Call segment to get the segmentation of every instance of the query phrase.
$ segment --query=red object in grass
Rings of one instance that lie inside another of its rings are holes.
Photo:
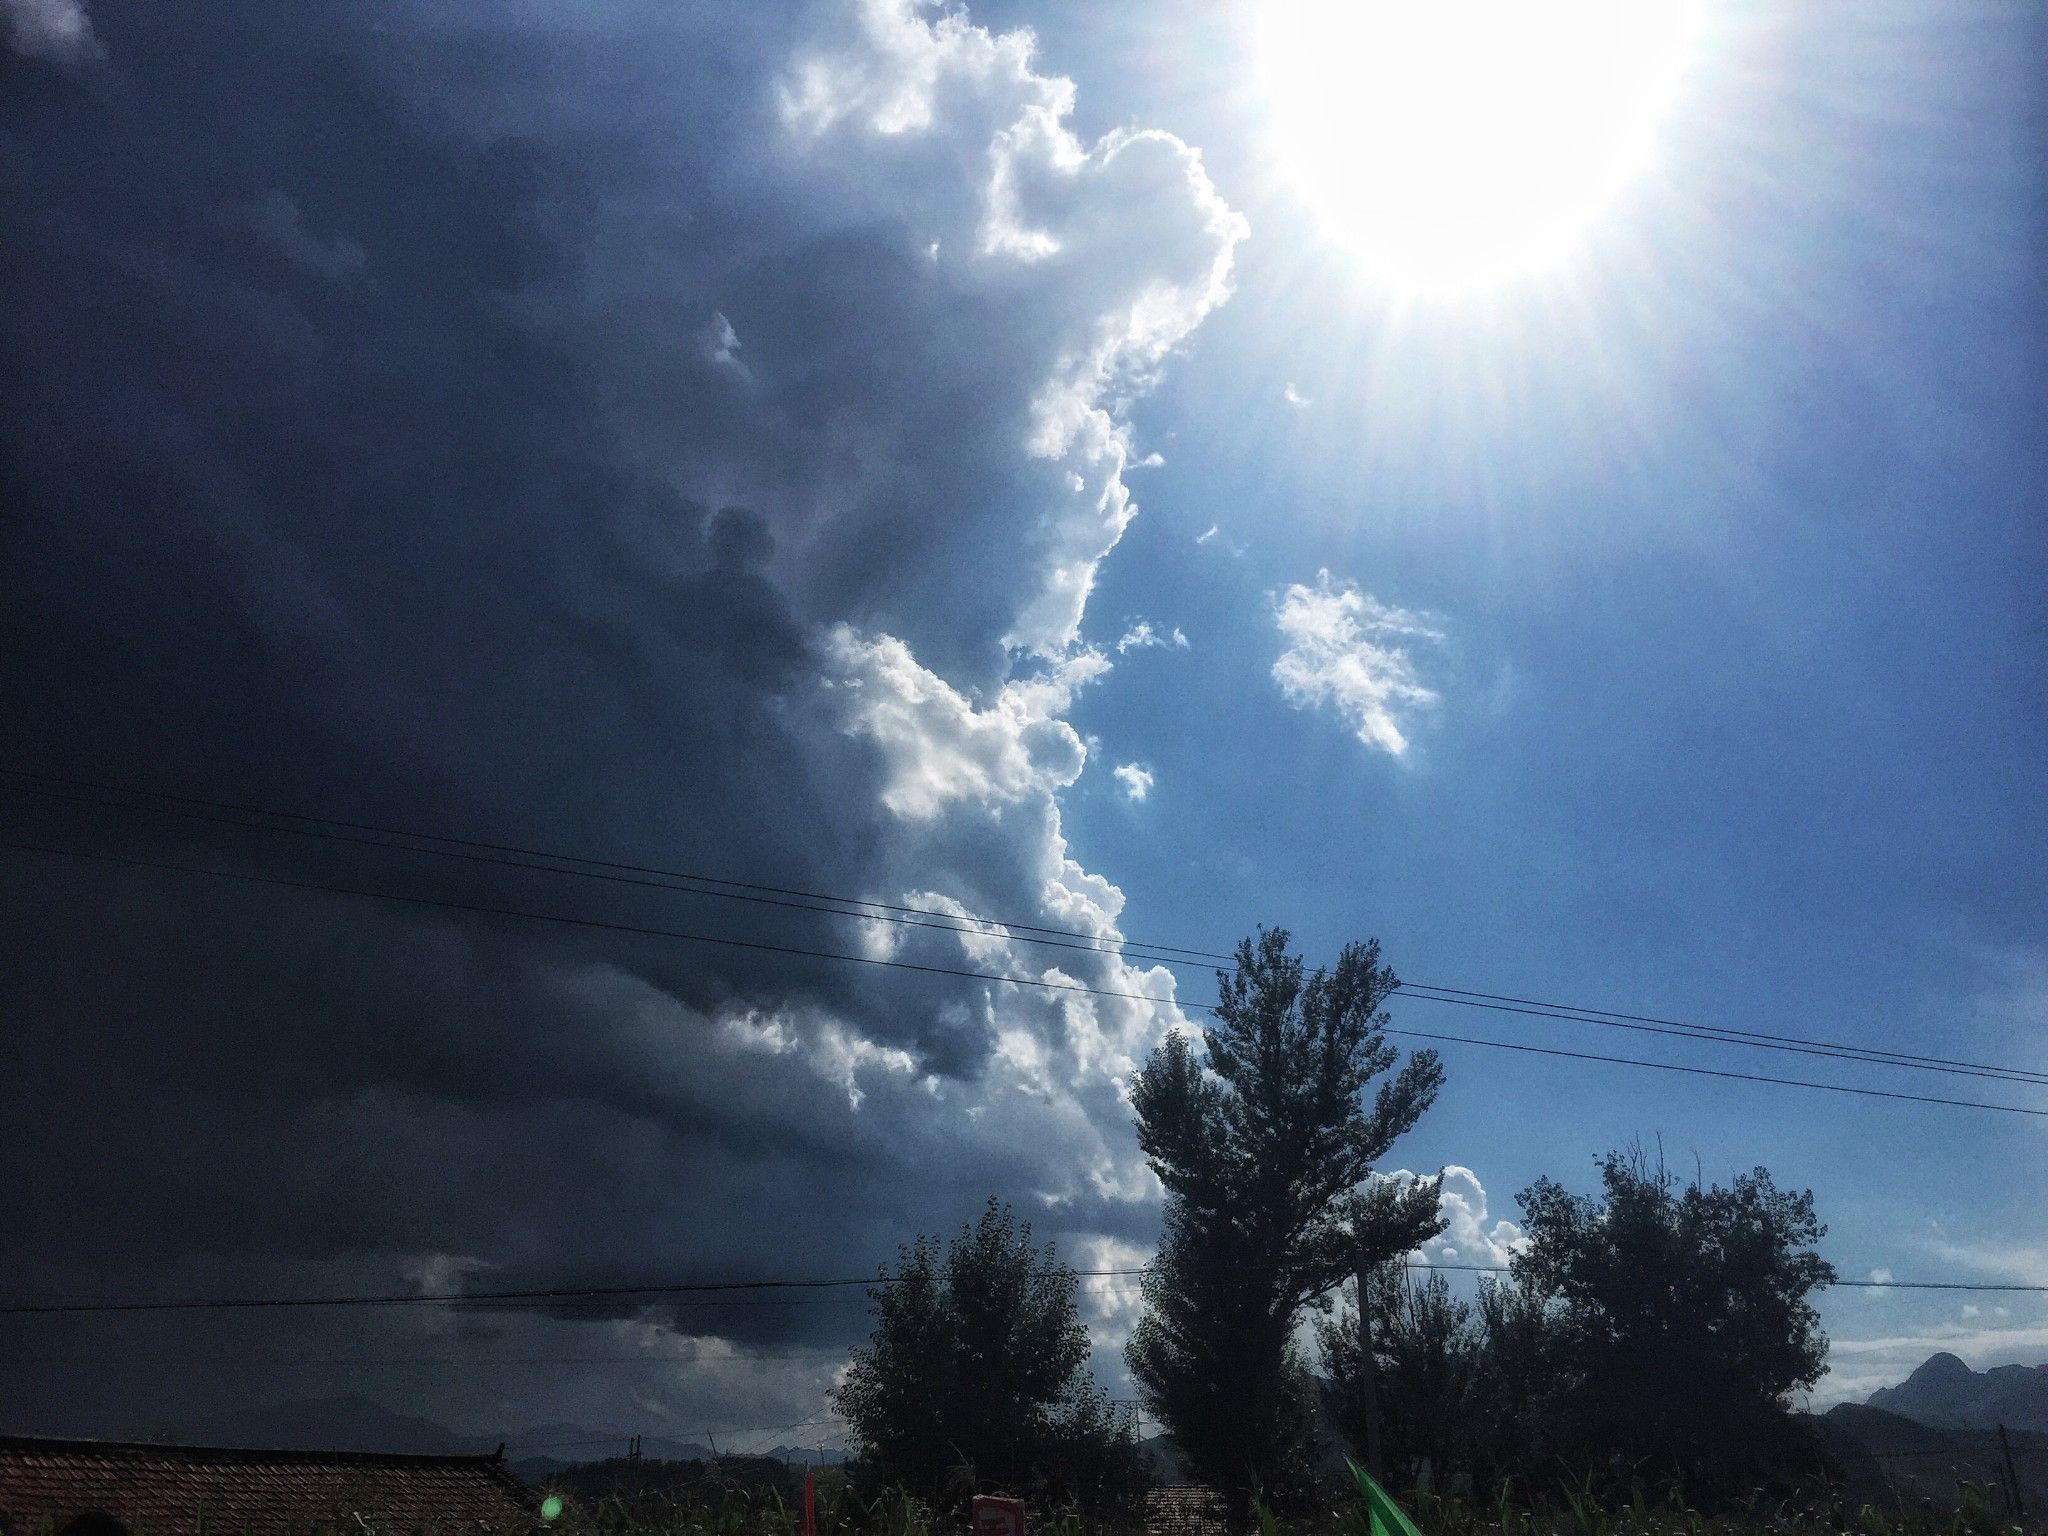
[[[1025,1507],[1022,1500],[1010,1498],[976,1496],[971,1502],[972,1536],[1025,1536]]]
[[[816,1536],[816,1511],[813,1472],[807,1467],[804,1478],[802,1514],[802,1536]]]

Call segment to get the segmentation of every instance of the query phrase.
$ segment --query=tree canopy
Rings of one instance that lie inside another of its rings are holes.
[[[1441,1275],[1422,1283],[1388,1272],[1369,1277],[1366,1296],[1389,1469],[1397,1479],[1415,1479],[1425,1464],[1438,1483],[1462,1472],[1483,1488],[1510,1478],[1539,1485],[1560,1479],[1677,1484],[1702,1497],[1739,1490],[1810,1459],[1788,1410],[1791,1394],[1818,1380],[1827,1350],[1809,1294],[1834,1276],[1811,1246],[1824,1234],[1809,1193],[1781,1191],[1761,1167],[1720,1186],[1681,1183],[1637,1148],[1602,1157],[1600,1194],[1574,1194],[1545,1177],[1520,1195],[1525,1239],[1506,1281],[1482,1281],[1476,1308],[1455,1300]],[[1319,1331],[1337,1422],[1357,1442],[1364,1417],[1357,1313],[1348,1313]]]
[[[1549,1178],[1540,1179],[1520,1197],[1529,1245],[1512,1262],[1517,1283],[1542,1300],[1556,1336],[1560,1363],[1572,1383],[1573,1433],[1586,1451],[1658,1476],[1740,1478],[1783,1454],[1791,1395],[1820,1379],[1828,1346],[1809,1295],[1834,1279],[1834,1270],[1812,1247],[1826,1231],[1816,1217],[1811,1193],[1780,1190],[1761,1166],[1720,1186],[1684,1183],[1638,1148],[1601,1159],[1602,1195],[1574,1195]]]
[[[1206,1031],[1206,1067],[1184,1034],[1171,1035],[1134,1079],[1133,1098],[1141,1147],[1167,1192],[1162,1249],[1145,1283],[1146,1309],[1125,1354],[1148,1409],[1168,1427],[1196,1475],[1242,1504],[1254,1489],[1270,1500],[1297,1492],[1305,1484],[1311,1422],[1308,1385],[1291,1339],[1301,1310],[1359,1267],[1409,1251],[1441,1229],[1436,1180],[1375,1181],[1373,1167],[1432,1102],[1444,1078],[1434,1053],[1417,1052],[1398,1068],[1381,1006],[1399,983],[1374,942],[1346,945],[1333,968],[1308,974],[1284,930],[1266,930],[1239,945],[1233,970],[1219,973],[1219,1004]]]
[[[1033,1249],[1030,1226],[992,1198],[983,1214],[944,1248],[926,1236],[901,1251],[898,1268],[870,1290],[875,1327],[868,1345],[855,1351],[846,1378],[833,1395],[858,1453],[858,1470],[871,1483],[902,1487],[928,1499],[949,1502],[977,1491],[1036,1491],[1090,1505],[1127,1499],[1137,1485],[1139,1464],[1134,1425],[1092,1383],[1088,1370],[1089,1341],[1076,1309],[1077,1276],[1055,1260],[1052,1248]]]
[[[1440,1483],[1449,1470],[1469,1458],[1481,1408],[1477,1393],[1485,1338],[1474,1322],[1470,1305],[1454,1297],[1443,1275],[1419,1280],[1396,1263],[1377,1267],[1366,1276],[1365,1313],[1372,1320],[1373,1376],[1371,1390],[1380,1424],[1383,1463],[1396,1486],[1412,1486],[1428,1474]],[[1368,1390],[1358,1310],[1351,1308],[1321,1322],[1316,1330],[1328,1385],[1328,1400],[1337,1426],[1356,1448],[1365,1446]]]

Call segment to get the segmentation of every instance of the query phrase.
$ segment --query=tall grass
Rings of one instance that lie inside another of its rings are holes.
[[[1680,1493],[1654,1500],[1638,1489],[1624,1499],[1600,1498],[1589,1487],[1565,1488],[1548,1497],[1527,1501],[1505,1487],[1487,1501],[1422,1492],[1402,1500],[1424,1536],[2017,1536],[2022,1529],[1977,1488],[1961,1487],[1958,1507],[1810,1507],[1770,1499],[1760,1491],[1739,1508],[1707,1513],[1691,1507]],[[549,1532],[561,1536],[800,1536],[800,1502],[776,1489],[705,1487],[620,1498],[571,1501]],[[899,1491],[868,1500],[839,1481],[819,1481],[817,1492],[817,1536],[964,1536],[967,1522],[959,1513],[939,1513]],[[1247,1536],[1374,1536],[1363,1501],[1344,1497],[1303,1515],[1284,1516],[1255,1503]],[[1143,1524],[1093,1525],[1071,1510],[1030,1511],[1033,1536],[1140,1536]],[[2048,1526],[2029,1520],[2028,1536],[2039,1536]]]

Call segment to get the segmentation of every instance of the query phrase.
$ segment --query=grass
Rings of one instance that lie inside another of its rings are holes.
[[[1800,1504],[1756,1493],[1736,1508],[1704,1513],[1678,1495],[1652,1499],[1639,1488],[1622,1499],[1596,1497],[1591,1487],[1569,1488],[1531,1500],[1506,1487],[1485,1501],[1415,1492],[1401,1499],[1423,1536],[2020,1536],[2040,1536],[2048,1527],[2035,1515],[2022,1526],[2005,1513],[1996,1496],[1965,1484],[1954,1508],[1898,1505],[1887,1509],[1825,1498]],[[549,1533],[561,1536],[801,1536],[801,1488],[709,1476],[663,1488],[571,1497]],[[960,1536],[967,1524],[963,1515],[939,1512],[900,1492],[865,1499],[834,1469],[816,1477],[817,1536]],[[1290,1518],[1256,1507],[1248,1536],[1375,1536],[1364,1503],[1347,1495],[1312,1513]],[[1097,1525],[1072,1510],[1031,1510],[1033,1536],[1140,1536],[1141,1524]]]
[[[1677,1497],[1654,1501],[1638,1490],[1624,1501],[1601,1501],[1582,1488],[1530,1503],[1504,1488],[1487,1502],[1417,1493],[1401,1500],[1424,1536],[2040,1536],[2048,1527],[2036,1514],[2022,1528],[1985,1492],[1964,1483],[1954,1509],[1857,1507],[1797,1508],[1755,1496],[1740,1509],[1704,1514]],[[560,1516],[546,1525],[547,1536],[801,1536],[801,1488],[713,1474],[667,1487],[565,1497]],[[943,1515],[899,1492],[865,1499],[834,1470],[816,1478],[817,1536],[961,1536],[967,1521],[958,1514]],[[1283,1518],[1262,1507],[1255,1509],[1251,1536],[1375,1536],[1363,1504],[1353,1497],[1304,1518]],[[1140,1525],[1105,1526],[1091,1523],[1072,1510],[1034,1510],[1030,1523],[1033,1536],[1142,1536]],[[408,1536],[365,1514],[304,1536]],[[194,1536],[229,1536],[201,1518],[183,1528]],[[18,1536],[55,1536],[47,1519]]]

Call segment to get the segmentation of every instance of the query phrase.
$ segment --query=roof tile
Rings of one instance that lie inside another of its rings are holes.
[[[99,1509],[141,1536],[300,1536],[318,1530],[342,1530],[354,1536],[527,1536],[538,1523],[531,1494],[497,1457],[388,1455],[362,1452],[280,1451],[0,1437],[0,1531],[10,1536],[32,1536],[47,1517],[57,1530],[82,1512]]]

